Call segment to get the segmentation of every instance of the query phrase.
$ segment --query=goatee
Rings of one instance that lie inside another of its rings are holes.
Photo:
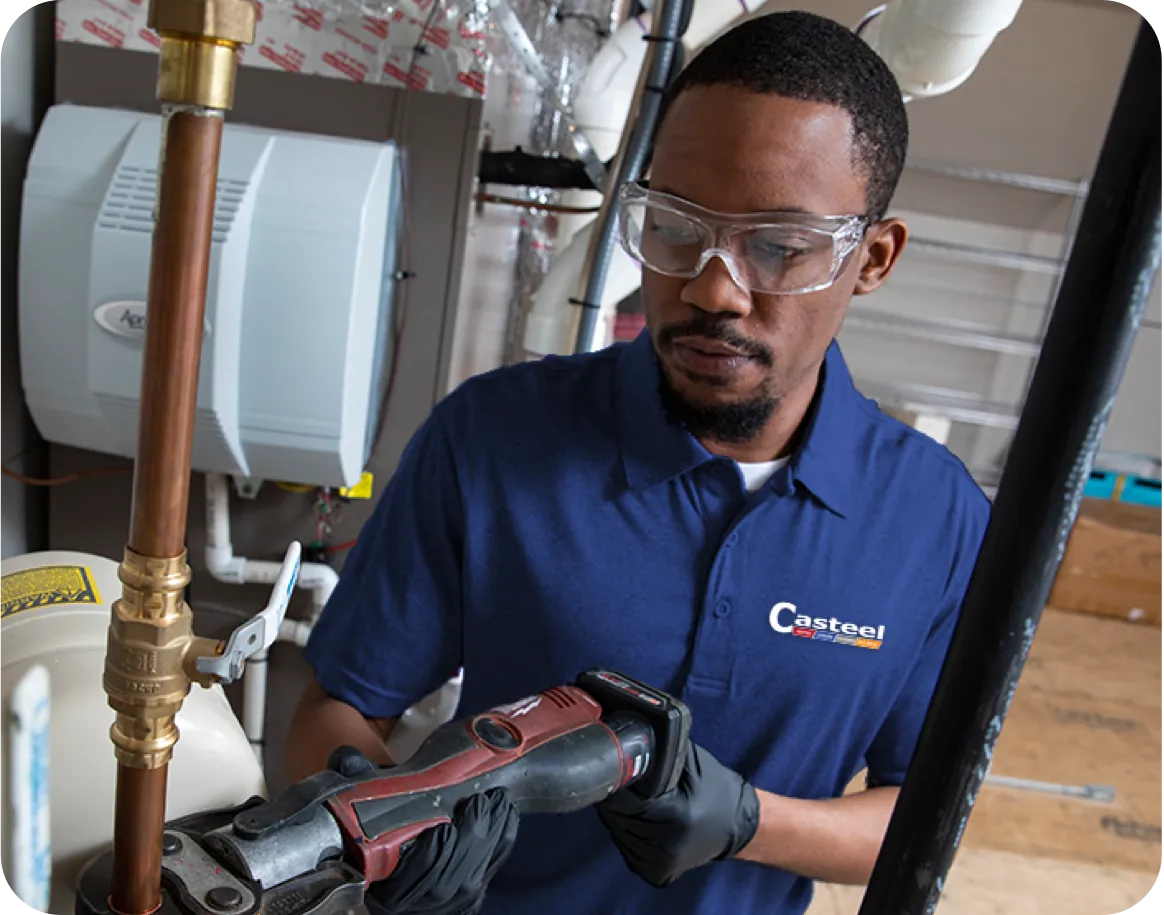
[[[777,408],[779,399],[771,393],[771,383],[766,379],[757,391],[746,400],[714,405],[697,404],[683,396],[672,383],[660,361],[660,396],[668,418],[673,422],[683,426],[696,438],[713,440],[727,444],[740,444],[752,441],[761,433]],[[699,336],[723,342],[769,369],[773,363],[773,354],[768,346],[738,334],[732,320],[710,315],[699,315],[682,322],[660,328],[656,345],[660,350],[670,347],[676,339],[687,336]],[[696,379],[713,388],[723,384],[718,378],[700,378]]]
[[[779,400],[770,393],[770,385],[766,380],[757,392],[746,400],[719,404],[698,404],[691,401],[675,388],[661,365],[659,369],[660,379],[659,392],[664,409],[670,421],[684,427],[696,438],[713,440],[727,444],[745,444],[758,437],[774,414]]]

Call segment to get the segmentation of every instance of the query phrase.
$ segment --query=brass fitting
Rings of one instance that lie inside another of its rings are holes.
[[[185,554],[169,559],[146,558],[127,548],[118,573],[123,585],[122,597],[113,603],[103,682],[110,706],[118,713],[110,732],[118,760],[128,767],[149,769],[167,766],[179,736],[175,719],[193,681],[209,686],[211,681],[194,671],[196,656],[222,652],[222,642],[194,637],[192,630],[193,614],[181,596],[191,577]]]
[[[249,0],[151,0],[147,24],[161,36],[157,97],[164,102],[225,110],[232,106],[239,47],[254,42],[256,15],[254,4]]]

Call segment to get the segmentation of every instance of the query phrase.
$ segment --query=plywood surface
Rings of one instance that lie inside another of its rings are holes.
[[[936,909],[936,915],[1114,915],[1125,911],[1143,899],[1156,881],[1156,875],[1137,870],[1125,870],[1085,864],[1050,861],[1001,852],[964,847],[951,871],[946,892]],[[864,891],[861,887],[818,885],[816,895],[806,915],[858,915]]]
[[[1050,610],[1045,613],[1026,668],[996,748],[992,772],[999,775],[1067,784],[1104,784],[1116,788],[1115,802],[1107,804],[988,785],[982,789],[963,842],[973,847],[1158,873],[1161,859],[1161,693],[1159,632],[1112,620]]]
[[[1116,788],[1115,803],[1107,804],[991,785],[982,787],[937,915],[1113,915],[1139,902],[1157,880],[1161,863],[1161,631],[1115,620],[1049,609],[1044,615],[994,754],[992,774],[1066,784],[1105,784]],[[820,885],[810,915],[856,915],[864,888]],[[849,789],[860,789],[860,777]]]

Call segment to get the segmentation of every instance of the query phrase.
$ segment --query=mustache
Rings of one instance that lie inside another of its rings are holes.
[[[717,318],[709,316],[697,316],[685,321],[665,326],[658,332],[658,345],[669,346],[678,338],[690,336],[701,336],[724,344],[746,356],[756,360],[768,368],[773,365],[773,353],[767,345],[747,338],[735,332],[730,325],[732,318]]]

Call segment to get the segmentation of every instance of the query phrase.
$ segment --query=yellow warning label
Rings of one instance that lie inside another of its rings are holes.
[[[0,582],[0,619],[26,611],[54,605],[83,603],[96,604],[102,602],[90,568],[79,566],[48,566],[28,569],[4,575]]]
[[[343,497],[351,499],[370,499],[373,491],[373,474],[365,472],[358,483],[351,487],[347,487],[339,489],[339,494]]]

